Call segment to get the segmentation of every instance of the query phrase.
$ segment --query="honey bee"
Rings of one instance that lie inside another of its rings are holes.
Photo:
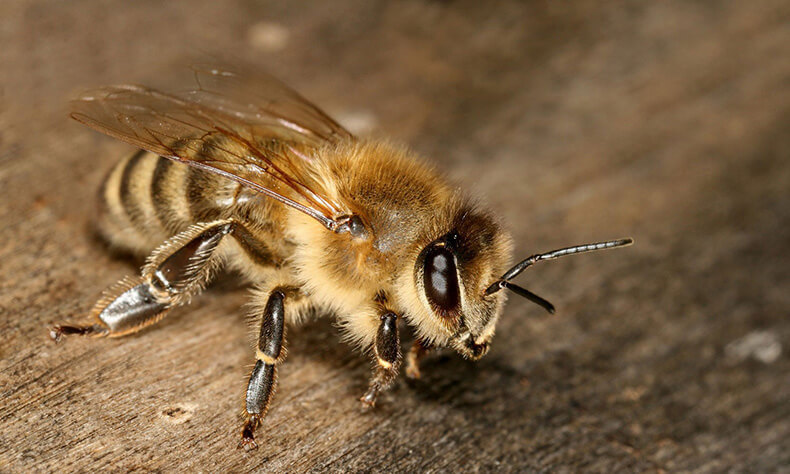
[[[138,276],[125,278],[105,292],[91,311],[92,322],[85,325],[56,325],[49,329],[53,339],[72,334],[106,337],[129,335],[160,320],[173,308],[185,304],[202,291],[222,265],[237,270],[252,286],[253,315],[258,322],[255,362],[246,391],[245,415],[239,448],[257,448],[254,436],[270,405],[278,369],[285,357],[285,329],[312,314],[334,314],[347,338],[373,357],[373,373],[361,403],[373,407],[379,394],[394,385],[402,360],[400,327],[411,328],[416,340],[406,356],[406,376],[419,378],[419,360],[434,347],[450,347],[466,358],[476,360],[488,352],[508,289],[553,313],[551,303],[510,281],[537,261],[632,244],[631,238],[574,246],[532,256],[505,271],[511,252],[511,238],[489,211],[483,210],[410,150],[386,141],[360,139],[284,84],[262,73],[241,73],[237,68],[193,65],[196,86],[187,92],[167,93],[147,87],[126,85],[100,88],[73,100],[71,117],[98,131],[134,145],[141,149],[114,166],[101,186],[98,230],[111,245],[148,257]]]

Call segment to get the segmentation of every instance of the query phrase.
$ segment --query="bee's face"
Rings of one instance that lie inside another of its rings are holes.
[[[452,229],[423,248],[415,264],[415,276],[417,290],[435,328],[443,334],[437,336],[465,357],[472,359],[478,359],[487,353],[504,300],[501,295],[485,295],[485,290],[505,264],[509,249],[509,239],[487,215],[464,213],[455,221]]]

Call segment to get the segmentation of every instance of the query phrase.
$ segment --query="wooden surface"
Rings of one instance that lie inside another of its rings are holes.
[[[772,472],[790,469],[790,60],[790,8],[786,1],[692,2],[661,2],[327,2],[281,6],[248,2],[1,2],[0,17],[0,472],[131,470],[246,471],[432,471],[471,470]],[[291,332],[289,354],[257,452],[236,451],[245,379],[254,356],[245,317],[246,291],[229,278],[152,329],[122,340],[67,340],[57,346],[47,339],[46,325],[84,315],[105,286],[136,270],[137,263],[108,253],[90,232],[95,190],[103,174],[128,148],[65,119],[65,102],[78,89],[118,81],[153,82],[178,75],[183,59],[203,51],[254,60],[292,84],[355,131],[406,141],[496,208],[516,239],[518,256],[579,242],[632,235],[638,244],[630,249],[546,263],[519,280],[558,305],[553,318],[523,300],[510,300],[490,354],[474,365],[446,352],[427,359],[420,383],[399,383],[374,412],[363,412],[358,401],[367,384],[368,362],[339,341],[331,321],[323,319]]]

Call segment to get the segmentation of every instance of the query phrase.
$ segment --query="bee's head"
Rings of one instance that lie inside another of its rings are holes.
[[[418,331],[422,337],[450,346],[467,358],[478,359],[487,353],[504,300],[502,294],[486,295],[487,285],[502,271],[510,253],[510,239],[490,216],[471,210],[460,210],[440,235],[422,246],[415,263],[413,275],[421,311],[414,317]]]
[[[426,340],[450,346],[467,358],[478,359],[487,353],[504,300],[502,289],[507,289],[553,313],[555,309],[550,302],[510,281],[538,261],[554,259],[565,256],[632,245],[633,240],[629,238],[577,245],[531,256],[521,261],[500,275],[510,253],[510,239],[488,215],[468,210],[457,214],[448,229],[421,247],[414,270],[417,298],[421,306],[413,317],[419,336]]]

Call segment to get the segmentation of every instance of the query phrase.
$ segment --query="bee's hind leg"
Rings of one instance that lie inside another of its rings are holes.
[[[56,325],[50,328],[50,337],[56,341],[65,335],[81,335],[117,337],[135,332],[158,321],[172,308],[184,303],[202,290],[219,262],[215,251],[224,236],[232,232],[236,223],[230,219],[198,224],[169,239],[151,254],[138,277],[124,279],[107,290],[91,312],[97,321],[93,324],[84,326],[66,325]]]
[[[360,400],[366,407],[373,407],[379,393],[388,389],[392,386],[397,376],[401,360],[401,354],[397,323],[398,317],[394,312],[388,311],[380,316],[380,321],[373,348],[375,356],[373,375],[370,382],[369,388]]]
[[[238,447],[247,450],[258,448],[254,438],[254,433],[267,413],[276,384],[277,367],[285,357],[284,343],[285,321],[284,301],[288,292],[281,288],[276,288],[269,293],[268,299],[261,318],[260,329],[256,347],[256,363],[249,379],[246,395],[246,407],[247,419],[242,429],[241,438]]]

